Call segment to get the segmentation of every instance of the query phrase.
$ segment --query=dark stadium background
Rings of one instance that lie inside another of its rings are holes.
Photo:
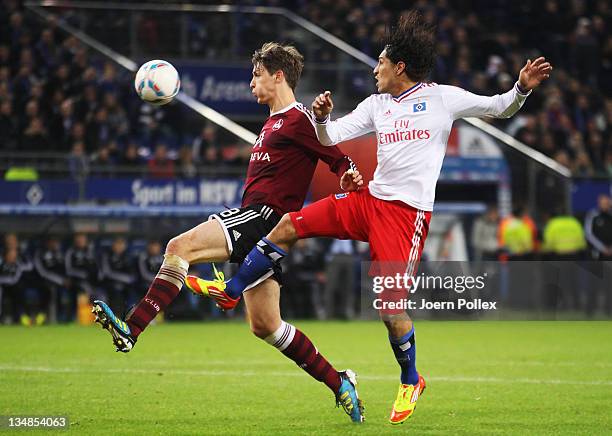
[[[168,239],[222,209],[238,205],[252,145],[269,111],[255,103],[249,89],[252,52],[270,39],[294,44],[307,59],[296,97],[308,107],[317,93],[332,89],[338,117],[375,91],[372,69],[386,30],[407,9],[418,8],[427,20],[437,24],[438,56],[431,80],[490,96],[510,89],[526,59],[544,56],[554,65],[551,77],[535,90],[515,117],[507,120],[471,119],[455,122],[437,190],[436,203],[419,275],[487,276],[484,290],[459,293],[459,287],[421,291],[414,298],[442,304],[462,298],[497,301],[497,310],[425,310],[412,313],[418,333],[418,369],[428,382],[415,416],[400,429],[418,434],[610,434],[612,346],[612,211],[608,202],[612,189],[612,3],[608,0],[472,1],[333,0],[182,2],[150,1],[122,2],[0,0],[0,432],[7,429],[9,416],[66,417],[68,433],[82,434],[398,434],[388,421],[398,381],[398,367],[387,340],[387,332],[372,307],[373,289],[368,272],[369,244],[321,239],[300,240],[285,261],[281,306],[283,317],[304,332],[337,369],[352,368],[359,376],[359,394],[366,404],[366,423],[354,427],[326,389],[250,332],[242,304],[228,314],[184,290],[128,354],[116,353],[108,333],[92,326],[91,299],[104,297],[119,316],[143,295],[158,269]],[[153,107],[138,99],[132,83],[138,66],[154,58],[170,61],[181,74],[182,91],[169,106]],[[376,165],[375,138],[368,136],[341,145],[369,179]],[[319,166],[308,201],[336,192],[338,179]],[[195,265],[191,271],[210,277],[211,265]],[[217,265],[231,276],[235,266]]]
[[[481,124],[455,123],[437,195],[438,202],[425,259],[437,261],[523,260],[599,261],[611,255],[599,252],[586,225],[589,211],[597,214],[598,196],[609,194],[612,175],[612,65],[611,8],[608,1],[546,1],[542,2],[478,1],[279,1],[225,2],[227,12],[212,2],[198,2],[189,11],[161,2],[115,3],[63,2],[26,2],[2,0],[0,7],[0,188],[2,322],[30,324],[78,320],[76,307],[86,308],[91,296],[110,294],[118,306],[128,308],[145,291],[147,280],[142,262],[154,263],[157,252],[145,257],[147,243],[158,241],[160,250],[172,235],[206,218],[209,213],[239,203],[242,180],[251,151],[248,137],[205,118],[181,99],[158,109],[139,100],[133,90],[133,67],[153,58],[170,60],[181,73],[183,91],[254,133],[258,132],[267,111],[253,102],[248,89],[251,53],[267,39],[293,43],[306,55],[306,66],[297,97],[308,105],[319,90],[333,89],[339,116],[374,90],[369,60],[378,56],[384,31],[406,7],[421,9],[427,20],[438,23],[438,58],[431,80],[460,86],[485,96],[510,89],[524,60],[544,54],[555,67],[553,76],[530,97],[521,112],[512,119],[485,122],[498,130],[483,132]],[[283,312],[290,318],[358,317],[361,313],[360,262],[367,259],[367,244],[313,239],[299,244],[286,265],[287,285],[283,292]],[[586,277],[572,277],[581,284],[554,297],[531,299],[519,295],[509,308],[522,312],[547,312],[549,316],[610,317],[612,304],[606,276],[595,276],[593,285]],[[40,266],[48,238],[58,240],[57,259],[68,259],[76,238],[87,238],[86,278],[80,278],[60,260],[53,267],[62,280],[54,284]],[[546,238],[547,226],[555,216],[578,220],[585,245],[569,253],[556,253]],[[184,292],[165,319],[206,319],[230,317]],[[369,178],[376,163],[373,137],[343,145]],[[503,236],[504,225],[515,220],[528,227],[531,237],[525,250]],[[337,182],[324,168],[319,168],[310,199],[316,199],[335,191]],[[116,264],[109,266],[114,240],[126,245],[115,253]],[[359,58],[339,45],[333,36],[360,52]],[[128,281],[117,281],[112,267],[126,273]],[[349,295],[352,307],[344,311],[338,303]],[[194,268],[207,275],[209,265]],[[530,294],[522,284],[516,292]]]

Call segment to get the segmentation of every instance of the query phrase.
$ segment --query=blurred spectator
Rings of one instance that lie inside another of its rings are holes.
[[[87,133],[86,138],[86,143],[91,147],[95,149],[99,148],[101,145],[114,139],[110,124],[108,120],[108,113],[106,107],[99,107],[95,113],[93,119],[88,122],[86,129]]]
[[[345,319],[352,319],[355,314],[355,303],[356,299],[355,286],[355,264],[354,257],[356,253],[352,240],[333,240],[327,252],[326,261],[326,282],[324,288],[324,311],[326,318],[334,318],[338,316]]]
[[[77,112],[80,116],[81,119],[88,123],[93,120],[98,109],[100,107],[97,88],[95,85],[89,85],[84,88],[82,98],[76,103]]]
[[[545,226],[543,234],[543,251],[547,259],[558,261],[580,261],[584,259],[587,246],[584,231],[582,225],[575,217],[568,215],[559,215],[550,219]],[[559,283],[565,283],[564,287],[554,286],[546,286],[545,293],[548,307],[552,309],[581,310],[582,305],[582,297],[587,295],[587,286],[581,274],[571,274],[572,265],[554,264],[558,266],[559,276]]]
[[[582,259],[586,248],[586,241],[584,231],[581,224],[575,217],[568,215],[559,215],[550,219],[545,226],[543,234],[543,251],[552,254],[554,260],[573,260]]]
[[[37,56],[40,61],[40,66],[46,69],[46,71],[50,71],[56,65],[58,54],[58,47],[56,46],[54,34],[52,29],[46,28],[41,31],[40,37],[35,46]]]
[[[582,17],[577,20],[577,25],[574,33],[574,37],[570,40],[572,44],[571,50],[575,76],[583,78],[592,85],[597,85],[598,74],[600,62],[599,57],[599,44],[593,33],[590,18]]]
[[[18,138],[18,127],[17,120],[13,112],[12,104],[9,100],[0,101],[0,145],[2,146],[2,150],[7,151],[15,151],[18,147],[17,136]]]
[[[198,163],[202,162],[209,163],[215,163],[218,159],[216,151],[217,146],[216,141],[216,128],[209,124],[202,128],[200,135],[193,140],[192,147],[192,153],[194,162]],[[214,153],[209,149],[215,149],[215,153]],[[209,159],[209,157],[214,157],[213,159]]]
[[[18,254],[18,259],[24,271],[30,272],[33,271],[33,265],[28,254],[28,246],[27,241],[20,240],[17,234],[13,232],[9,232],[4,235],[4,243],[3,247],[5,251],[12,249],[16,249]]]
[[[142,252],[139,256],[138,261],[139,282],[142,286],[142,290],[146,292],[150,283],[151,283],[157,274],[162,263],[163,259],[161,243],[156,240],[150,240],[147,244],[146,252]]]
[[[50,136],[56,140],[63,148],[70,143],[70,135],[73,130],[73,126],[77,121],[73,114],[73,103],[71,99],[66,99],[60,103],[59,112],[52,114]],[[82,140],[85,138],[79,138]]]
[[[119,161],[120,165],[131,166],[138,166],[143,163],[143,160],[139,154],[138,150],[138,146],[134,142],[130,142],[126,147]]]
[[[222,159],[221,154],[219,149],[215,147],[208,147],[205,152],[204,156],[203,163],[211,165],[218,164]]]
[[[149,175],[150,177],[160,179],[166,179],[173,178],[175,174],[174,162],[168,157],[167,149],[164,144],[158,144],[155,149],[155,153],[148,163]]]
[[[12,323],[17,321],[23,313],[24,293],[25,287],[22,280],[23,270],[22,266],[18,260],[18,250],[13,247],[5,250],[0,263],[0,316],[4,323]]]
[[[533,115],[527,115],[523,117],[524,121],[524,125],[518,130],[516,134],[516,138],[520,141],[533,148],[538,149],[541,147],[540,141],[541,141],[537,124],[537,118]]]
[[[95,175],[110,177],[114,176],[115,172],[115,165],[111,157],[111,153],[109,145],[104,145],[99,149],[97,153],[93,155],[91,160],[92,168],[92,173]]]
[[[574,165],[574,175],[581,177],[590,177],[594,175],[594,167],[587,153],[582,149],[577,152]]]
[[[522,216],[522,210],[518,208],[500,222],[499,235],[499,247],[508,255],[510,260],[527,260],[531,258],[535,248],[534,241],[534,227],[533,222],[530,218],[526,219]]]
[[[38,117],[33,117],[23,133],[22,146],[25,150],[44,152],[48,150],[49,142],[47,132],[43,125],[42,120]]]
[[[129,127],[127,113],[121,106],[115,94],[109,92],[104,95],[104,108],[106,109],[108,124],[110,128],[112,136],[115,138],[123,138],[129,133]]]
[[[181,177],[189,179],[197,177],[197,169],[193,161],[193,155],[191,149],[187,146],[183,146],[179,152],[179,173]]]
[[[68,158],[68,163],[71,177],[77,180],[83,181],[88,175],[89,173],[89,161],[85,153],[85,147],[83,142],[76,142],[73,146],[72,150]]]
[[[484,214],[476,219],[472,233],[472,243],[475,253],[475,260],[493,261],[497,259],[499,248],[498,244],[499,240],[498,234],[499,226],[499,214],[496,206],[490,205]]]
[[[120,155],[116,162],[121,166],[121,175],[125,176],[140,177],[145,172],[142,168],[147,169],[143,165],[145,161],[139,154],[138,146],[134,143],[130,141],[123,151],[119,151]]]
[[[48,305],[49,318],[50,322],[58,321],[63,322],[71,318],[59,309],[62,307],[58,302],[69,299],[68,292],[70,284],[65,271],[65,256],[61,248],[60,240],[56,237],[48,237],[45,243],[45,247],[38,250],[35,255],[34,262],[35,268],[38,275],[39,283],[44,296],[44,307]]]
[[[603,194],[598,197],[598,207],[588,212],[585,219],[585,232],[586,238],[591,248],[592,258],[598,260],[612,260],[612,201],[608,195]]]
[[[132,258],[127,251],[127,244],[126,239],[122,236],[117,236],[113,241],[111,249],[102,255],[101,273],[103,286],[105,291],[108,295],[112,307],[117,308],[118,313],[125,313],[127,308],[126,303],[135,299],[133,285],[135,281],[135,266]]]
[[[92,245],[89,243],[87,235],[83,233],[77,233],[74,237],[73,245],[66,251],[65,258],[65,270],[70,282],[70,292],[67,300],[62,301],[62,310],[68,314],[67,320],[72,320],[76,314],[76,302],[78,294],[84,293],[90,296],[94,296],[98,282],[99,276],[98,262]]]
[[[612,202],[609,195],[602,194],[598,198],[598,204],[596,208],[588,212],[585,219],[585,235],[591,249],[591,258],[600,261],[609,261],[604,264],[595,266],[596,269],[591,276],[592,282],[589,287],[589,295],[586,306],[586,313],[589,317],[594,315],[598,307],[602,306],[608,317],[612,314],[612,289],[609,281],[610,277],[606,275],[606,270],[610,269],[608,266],[612,258]],[[602,303],[599,302],[602,295]]]
[[[612,178],[612,150],[611,150],[606,153],[605,166],[606,173],[608,177]]]
[[[290,253],[284,267],[283,279],[286,283],[285,291],[281,300],[281,310],[288,318],[302,318],[312,316],[312,310],[318,319],[327,319],[326,308],[322,290],[324,285],[324,255],[319,241],[315,239],[304,239],[297,242]]]
[[[32,273],[33,271],[33,264],[27,248],[27,241],[19,239],[16,233],[11,232],[4,235],[3,254],[4,263],[0,275],[0,286],[6,288],[8,305],[7,309],[9,321],[16,322],[18,320],[25,325],[30,325],[34,322],[40,323],[44,323],[44,317],[37,317],[36,312],[40,302],[38,291],[30,286],[33,281]]]

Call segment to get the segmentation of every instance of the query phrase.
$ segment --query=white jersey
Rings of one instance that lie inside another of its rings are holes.
[[[374,94],[362,101],[353,112],[334,121],[317,122],[317,136],[322,145],[333,145],[372,132],[376,133],[378,146],[377,151],[378,164],[369,188],[372,195],[383,200],[400,200],[415,208],[426,211],[433,210],[436,187],[453,121],[460,118],[488,116],[498,118],[509,118],[520,109],[529,93],[522,94],[516,85],[508,92],[490,97],[476,95],[457,87],[432,83],[418,83],[397,97],[386,94]]]

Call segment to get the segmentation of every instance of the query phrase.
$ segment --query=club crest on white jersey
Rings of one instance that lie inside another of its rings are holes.
[[[413,112],[417,113],[420,112],[425,112],[427,109],[427,102],[418,102],[413,104]]]

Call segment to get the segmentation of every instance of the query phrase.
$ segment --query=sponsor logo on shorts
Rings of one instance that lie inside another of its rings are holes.
[[[235,230],[233,230],[233,235],[235,240],[237,240],[241,237],[241,233]]]

